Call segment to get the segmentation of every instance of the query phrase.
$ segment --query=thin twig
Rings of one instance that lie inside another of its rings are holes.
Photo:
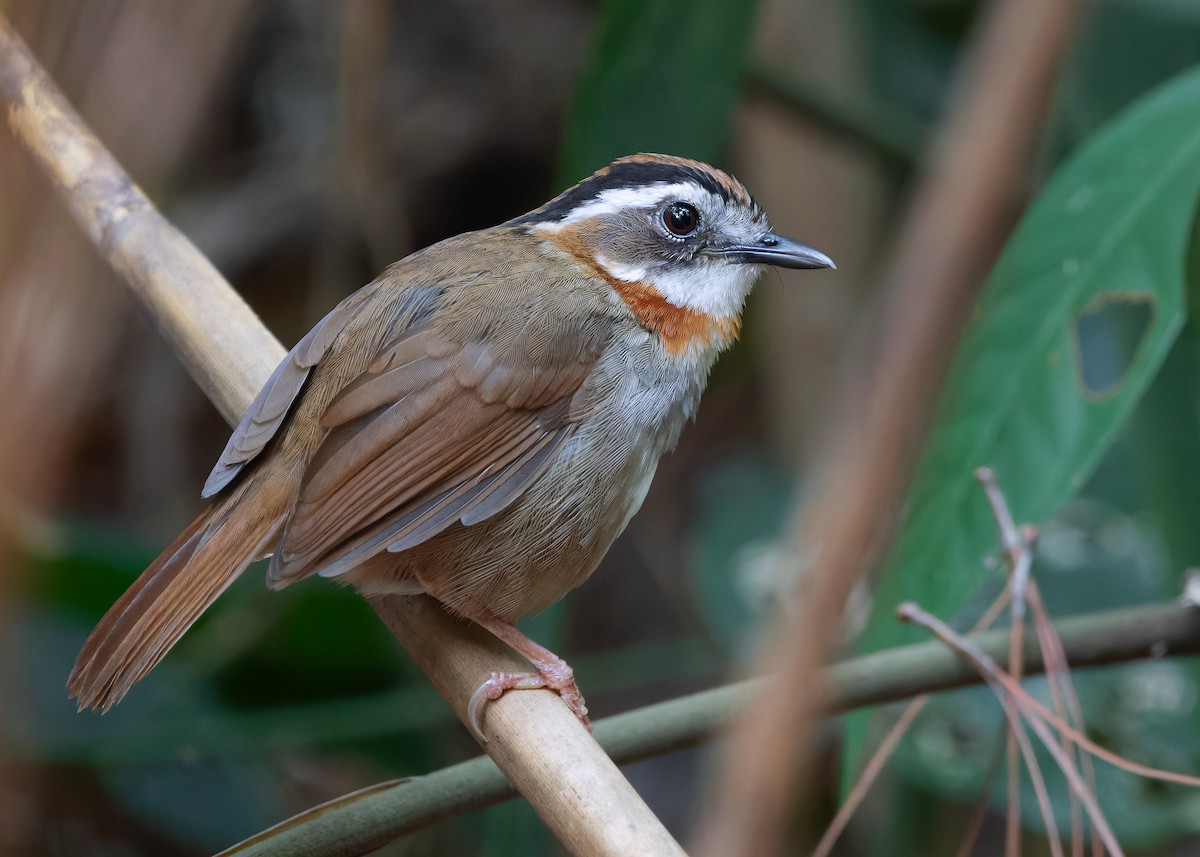
[[[901,740],[932,697],[923,694],[910,702],[893,725],[861,771],[857,780],[812,852],[812,857],[828,857],[837,841],[856,812]]]
[[[1050,726],[1092,754],[1123,770],[1148,778],[1200,788],[1200,777],[1155,768],[1137,763],[1101,747],[1057,716],[1034,698],[1012,677],[1000,669],[993,658],[973,642],[955,632],[939,620],[912,603],[905,603],[897,609],[897,618],[925,628],[972,662],[997,693],[1014,700],[1067,777],[1072,788],[1082,801],[1105,847],[1112,855],[1120,855],[1121,851],[1094,799],[1094,793],[1082,779],[1069,758],[1049,731]]]
[[[1076,768],[1050,732],[1042,718],[1027,716],[1028,721],[1067,778],[1072,792],[1080,799],[1097,834],[1112,857],[1123,857],[1123,852],[1097,802],[1094,793],[1081,778]]]
[[[1037,529],[1029,525],[1017,527],[1007,500],[991,468],[980,467],[975,474],[992,509],[1000,539],[1009,558],[1010,570],[1010,587],[1014,594],[1013,619],[1013,645],[1010,651],[1009,672],[1016,680],[1020,680],[1020,659],[1016,654],[1023,645],[1024,621],[1027,606],[1034,608],[1036,633],[1046,661],[1054,710],[1081,729],[1083,724],[1083,715],[1055,634],[1053,625],[1046,614],[1036,587],[1030,577],[1034,544],[1037,538]],[[1070,792],[1070,803],[1072,856],[1082,857],[1082,822],[1075,794]],[[1019,802],[1019,782],[1011,771],[1013,755],[1010,748],[1009,809],[1007,831],[1011,841],[1015,838],[1013,806]],[[1095,791],[1094,772],[1089,758],[1083,754],[1081,761],[1089,786]],[[1064,738],[1064,751],[1074,760],[1074,750],[1069,740]],[[1098,846],[1098,841],[1093,837],[1093,847]]]
[[[1030,587],[1028,600],[1046,667],[1054,712],[1080,731],[1084,731],[1085,719],[1070,672],[1070,667],[1054,624],[1050,619],[1044,606],[1038,585],[1034,581]],[[1072,857],[1083,857],[1084,843],[1081,811],[1075,796],[1071,794],[1070,805]],[[1079,752],[1079,764],[1089,788],[1095,793],[1096,785],[1094,766],[1088,754]],[[1062,736],[1063,748],[1074,761],[1075,755],[1074,743],[1066,736]],[[1094,832],[1091,838],[1094,857],[1100,857],[1102,851],[1100,842]]]
[[[953,649],[970,660],[981,673],[1004,707],[1014,731],[1024,735],[1019,718],[1013,724],[1012,717],[1024,712],[1029,723],[1067,778],[1072,789],[1083,803],[1094,826],[1112,855],[1120,857],[1122,851],[1093,795],[1083,782],[1074,766],[1050,733],[1043,719],[1048,715],[1055,717],[1038,703],[1035,711],[1039,716],[1029,716],[1032,699],[1011,676],[1004,673],[992,658],[973,643],[927,612],[910,602],[900,605],[896,612],[898,618],[925,628]]]
[[[1011,611],[1014,625],[1026,615],[1026,596],[1032,564],[1033,546],[1036,539],[1036,530],[1032,528],[1021,528],[1016,525],[1006,497],[999,485],[994,472],[989,466],[975,469],[974,475],[981,485],[992,511],[1000,541],[1008,558],[1009,568],[1009,588],[1012,594]]]
[[[1053,857],[1062,857],[1061,843],[1053,810],[1038,761],[1023,724],[1020,710],[1015,706],[1010,698],[1001,693],[999,697],[1009,726],[1009,733],[1015,741],[1023,758],[1031,780],[1042,817],[1047,829],[1047,838]],[[1020,830],[1019,823],[1016,831],[1019,838]]]
[[[1020,771],[1017,752],[1017,728],[1020,724],[1018,719],[1015,726],[1010,728],[1006,741],[1006,775],[1007,797],[1005,827],[1005,857],[1019,857],[1021,850],[1021,807],[1020,794],[1021,790]],[[1022,650],[1024,646],[1024,596],[1026,587],[1017,587],[1016,566],[1012,566],[1013,572],[1010,576],[1009,590],[1013,595],[1012,602],[1008,664],[1009,672],[1019,679],[1021,674]],[[1031,777],[1036,772],[1030,770]]]
[[[994,472],[989,466],[975,469],[974,475],[981,485],[991,508],[1001,542],[1006,553],[1008,570],[1008,589],[1011,595],[1010,644],[1008,658],[1008,671],[1019,680],[1021,676],[1022,653],[1025,637],[1026,599],[1032,563],[1031,540],[1026,540],[1015,523],[1006,497],[1000,488]],[[1019,720],[1006,736],[1007,796],[1005,831],[1005,857],[1019,857],[1021,849],[1021,786],[1017,741]]]
[[[1057,715],[1066,719],[1068,712],[1062,680],[1066,666],[1058,657],[1052,641],[1053,626],[1041,604],[1036,583],[1031,581],[1029,588],[1029,607],[1033,616],[1035,632],[1046,665],[1047,685],[1049,689],[1053,709]],[[1077,799],[1074,794],[1069,792],[1070,844],[1072,857],[1082,857],[1082,817]],[[1074,764],[1076,760],[1074,745],[1066,737],[1062,738],[1063,748]],[[1009,674],[1017,675],[1010,664]],[[1081,754],[1081,761],[1087,759],[1086,754]],[[1090,782],[1089,787],[1095,788]]]
[[[968,857],[972,852],[985,823],[989,808],[989,799],[1004,756],[1003,751],[1008,730],[1006,719],[1004,727],[998,733],[995,748],[976,803],[965,833],[956,852],[956,857]]]
[[[1000,488],[994,470],[989,467],[979,467],[972,473],[980,484],[991,509],[995,521],[1000,542],[1004,549],[1014,555],[1020,550],[1023,540],[1019,529],[1016,524],[1006,497]]]
[[[1120,769],[1147,778],[1184,785],[1195,788],[1200,788],[1200,777],[1161,769],[1134,762],[1099,745],[1046,708],[1006,674],[1000,673],[998,679],[1004,687],[1006,691],[1018,698],[1021,703],[1064,736],[1068,737],[1082,749]]]

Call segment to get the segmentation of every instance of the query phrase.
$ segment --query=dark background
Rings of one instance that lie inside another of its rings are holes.
[[[2,8],[101,138],[172,220],[197,242],[285,344],[294,342],[336,302],[395,259],[441,238],[517,216],[622,153],[658,150],[710,160],[741,177],[781,231],[829,252],[838,273],[772,272],[751,299],[742,343],[719,364],[697,421],[661,468],[643,510],[584,589],[522,627],[574,662],[595,717],[718,684],[753,652],[758,624],[805,562],[786,534],[824,451],[837,404],[856,383],[856,358],[872,335],[880,271],[982,5],[971,0],[787,0],[419,2],[7,0]],[[201,507],[198,492],[229,431],[67,215],[45,180],[5,134],[0,137],[0,544],[5,550],[0,758],[0,848],[17,855],[209,854],[320,801],[387,778],[422,774],[476,753],[474,744],[356,595],[316,579],[270,594],[257,567],[246,574],[127,701],[105,717],[75,713],[62,685],[82,639],[107,606]],[[1151,476],[1200,474],[1190,444],[1169,445],[1155,428],[1195,422],[1195,387],[1177,378],[1161,383],[1078,499],[1049,526],[1042,585],[1060,613],[1171,595],[1194,540],[1186,491],[1162,503]],[[1053,100],[1022,201],[1099,125],[1151,86],[1200,60],[1200,5],[1189,0],[1089,0]],[[951,853],[986,768],[998,715],[985,692],[967,692],[933,710],[843,845],[853,854]],[[1083,690],[1101,735],[1172,756],[1171,767],[1195,770],[1199,753],[1196,672],[1185,662],[1098,673]],[[558,847],[526,804],[517,802],[437,824],[386,849],[387,854],[542,855]],[[1148,854],[1200,853],[1200,798],[1191,792],[1119,781],[1100,796],[1138,809],[1113,814],[1123,842]],[[693,828],[711,756],[699,749],[628,767],[627,775],[680,838]],[[823,782],[797,814],[797,830],[825,822],[837,797],[836,723],[828,724]],[[977,853],[1001,853],[992,822]],[[870,596],[851,607],[860,624]]]

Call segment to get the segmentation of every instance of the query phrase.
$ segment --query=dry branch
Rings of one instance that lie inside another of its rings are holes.
[[[1008,664],[1009,673],[1019,680],[1021,676],[1021,650],[1024,644],[1027,601],[1033,557],[1033,545],[1035,533],[1027,537],[1015,523],[1006,497],[1000,488],[993,469],[981,466],[973,473],[983,489],[996,521],[999,538],[1007,558],[1011,624]],[[1019,857],[1021,850],[1021,789],[1018,742],[1027,740],[1021,731],[1021,720],[1010,718],[1006,750],[1007,780],[1007,804],[1005,830],[1005,857]],[[1059,849],[1056,832],[1051,838],[1052,849]],[[1030,777],[1040,778],[1040,771],[1030,767]],[[1044,816],[1048,813],[1039,792],[1039,802]],[[1052,817],[1047,823],[1047,829],[1052,830]],[[1037,764],[1035,758],[1026,764]]]
[[[1015,680],[1021,680],[1021,654],[1027,612],[1033,612],[1038,643],[1043,653],[1052,701],[1057,714],[1082,730],[1083,715],[1054,626],[1042,604],[1038,587],[1031,577],[1034,545],[1037,539],[1037,529],[1030,525],[1017,527],[1006,497],[991,468],[981,467],[975,471],[996,521],[999,539],[1008,558],[1009,572],[1008,588],[1012,598],[1011,640],[1008,671]],[[1008,750],[1008,813],[1006,827],[1006,853],[1019,854],[1020,820],[1019,777],[1013,745],[1014,737],[1010,732]],[[1071,844],[1073,857],[1082,857],[1082,819],[1074,790],[1070,791]],[[1094,793],[1095,789],[1094,774],[1089,756],[1082,754],[1081,761],[1085,780]],[[1073,744],[1064,736],[1062,748],[1073,765],[1075,756]]]
[[[93,244],[147,308],[200,387],[229,423],[236,423],[285,352],[247,306],[202,254],[166,221],[81,120],[6,20],[0,15],[0,89],[10,129],[57,186],[62,198]]]
[[[104,258],[119,272],[157,322],[195,380],[230,423],[238,421],[285,351],[211,264],[183,235],[167,222],[87,128],[0,13],[0,93],[12,131],[53,180],[70,209]],[[508,693],[488,708],[489,753],[573,854],[581,855],[679,855],[683,852],[593,739],[552,692]],[[495,669],[511,669],[516,657],[489,643],[424,599],[378,601],[376,610],[461,717],[464,700]]]
[[[1013,733],[1022,744],[1023,753],[1028,740],[1023,729],[1022,716],[1026,719],[1066,777],[1072,791],[1084,805],[1093,827],[1113,857],[1122,857],[1123,853],[1096,801],[1094,793],[1087,787],[1071,760],[1048,729],[1046,721],[1054,723],[1064,735],[1070,735],[1073,730],[1029,696],[1011,675],[1006,675],[990,656],[942,622],[912,603],[905,603],[896,610],[898,618],[927,629],[953,650],[964,656],[978,669],[1001,703]],[[1041,777],[1030,751],[1025,757],[1031,776]],[[1057,830],[1050,826],[1051,845],[1058,854]],[[1081,746],[1086,748],[1091,742],[1079,735]],[[1165,771],[1168,777],[1178,776]]]
[[[1045,607],[1037,583],[1030,583],[1028,601],[1039,642],[1047,666],[1046,670],[1054,711],[1076,729],[1083,731],[1085,727],[1083,710],[1071,675],[1069,663],[1056,628]],[[1070,804],[1072,857],[1083,857],[1084,843],[1082,817],[1078,802],[1072,793]],[[1080,767],[1089,788],[1096,792],[1095,772],[1090,756],[1080,752]],[[1092,830],[1092,850],[1095,857],[1102,857],[1103,851],[1099,839]],[[1063,748],[1074,761],[1075,755],[1074,743],[1064,735]]]
[[[863,429],[849,434],[826,474],[829,490],[806,532],[820,533],[821,551],[806,585],[805,601],[760,657],[759,673],[773,676],[771,693],[747,712],[728,747],[726,772],[717,779],[717,800],[701,826],[698,852],[708,857],[768,857],[779,852],[797,785],[802,781],[811,729],[809,696],[820,691],[816,681],[828,646],[833,642],[849,593],[874,562],[885,545],[954,344],[983,272],[993,259],[1026,178],[1031,147],[1074,21],[1076,0],[1015,0],[992,3],[938,151],[919,188],[890,268],[884,343],[865,418],[845,423]]]

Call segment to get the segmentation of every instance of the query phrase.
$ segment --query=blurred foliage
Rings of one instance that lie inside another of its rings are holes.
[[[1098,499],[1069,502],[1044,530],[1034,571],[1051,612],[1058,616],[1163,600],[1165,558],[1162,544],[1135,519]],[[1194,738],[1198,687],[1196,665],[1183,661],[1163,661],[1145,665],[1114,667],[1077,673],[1073,678],[1091,735],[1110,749],[1145,764],[1191,772],[1200,768],[1200,744]],[[936,698],[903,742],[896,758],[896,771],[905,783],[927,797],[958,800],[981,793],[1004,718],[989,690],[976,688]],[[1193,789],[1150,782],[1100,763],[1096,765],[1098,799],[1122,845],[1144,849],[1200,830],[1200,798]],[[1039,747],[1039,758],[1055,806],[1060,830],[1069,829],[1067,785],[1048,753]],[[1030,827],[1042,831],[1040,815],[1030,788],[1022,812]],[[999,814],[1007,803],[1002,776],[993,786],[989,801]],[[1045,679],[1029,680],[1029,690],[1046,705],[1052,705]],[[1114,475],[1100,472],[1097,484]]]
[[[754,0],[693,0],[684,15],[671,3],[647,3],[640,0],[604,0],[595,53],[580,74],[565,134],[561,173],[563,184],[574,183],[620,156],[643,151],[675,154],[710,162],[721,162],[756,4]]]
[[[1053,612],[1066,614],[1172,595],[1183,566],[1200,563],[1199,340],[1193,320],[1182,330],[1184,261],[1200,178],[1200,77],[1195,73],[1159,92],[1101,135],[1096,130],[1153,87],[1200,61],[1200,6],[1190,0],[1091,0],[1042,141],[1038,177],[1055,173],[994,272],[959,357],[895,556],[876,598],[864,645],[883,646],[903,638],[888,615],[898,597],[914,597],[946,618],[971,619],[998,583],[982,566],[996,539],[970,468],[994,465],[1020,519],[1046,522],[1036,572]],[[267,594],[253,569],[117,711],[105,718],[75,715],[61,685],[85,632],[157,551],[106,503],[126,485],[93,477],[107,490],[78,504],[85,518],[113,525],[63,524],[56,542],[26,549],[27,585],[7,624],[13,651],[37,651],[35,669],[5,660],[0,710],[10,755],[61,783],[93,778],[112,803],[106,814],[168,837],[182,855],[227,845],[319,800],[373,781],[431,770],[475,752],[446,706],[401,656],[366,604],[347,590],[319,584]],[[392,4],[391,39],[403,28],[417,34],[376,70],[382,105],[375,127],[402,177],[375,190],[411,203],[411,237],[477,226],[522,193],[534,204],[552,191],[543,163],[557,157],[559,188],[623,153],[660,150],[724,164],[748,70],[758,83],[753,95],[796,117],[796,137],[824,128],[838,145],[910,164],[943,110],[958,58],[985,4],[971,0],[861,0],[848,6],[850,53],[860,79],[838,86],[756,58],[755,27],[769,0],[703,0],[687,5],[605,0],[534,10],[541,29],[521,43],[526,54],[568,54],[562,83],[515,69],[508,84],[538,97],[562,89],[552,123],[499,103],[480,78],[496,77],[508,15],[461,4]],[[763,394],[750,357],[723,362],[718,386],[744,432],[735,452],[714,442],[690,460],[702,465],[672,481],[667,503],[682,518],[665,551],[681,580],[659,581],[670,600],[693,608],[681,630],[657,613],[648,632],[619,636],[655,583],[639,579],[637,605],[571,598],[524,626],[551,646],[575,642],[579,623],[600,624],[616,640],[573,660],[594,704],[635,704],[718,678],[728,655],[745,652],[799,560],[777,549],[808,476],[783,469],[743,403]],[[340,58],[333,7],[284,1],[260,6],[247,53],[232,74],[225,117],[199,148],[215,185],[258,169],[263,158],[283,161],[284,185],[322,185],[338,142]],[[847,853],[942,853],[948,846],[943,822],[961,823],[991,757],[1000,714],[986,692],[970,690],[939,700],[902,746],[891,787]],[[1174,662],[1091,673],[1076,678],[1097,737],[1149,764],[1200,769],[1197,668]],[[318,287],[322,222],[335,216],[285,194],[271,218],[297,220],[257,256],[238,244],[249,299],[296,335],[329,301]],[[550,854],[557,848],[529,807],[513,802],[399,842],[389,853]],[[1199,831],[1195,794],[1105,772],[1100,799],[1129,845],[1148,847]],[[697,795],[694,762],[676,758],[644,789],[651,804],[683,834]],[[262,225],[213,216],[234,237]],[[590,48],[579,53],[565,35],[591,26]],[[852,758],[868,735],[860,720],[847,738]],[[912,176],[907,168],[886,173],[893,192]],[[1061,781],[1053,780],[1056,809],[1065,811]]]
[[[791,558],[778,551],[779,538],[792,515],[793,480],[765,457],[743,457],[720,463],[703,480],[696,524],[692,532],[690,574],[702,617],[709,632],[728,652],[748,652],[764,615],[769,613],[782,581],[792,580]]]
[[[1037,523],[1049,519],[1081,486],[1152,379],[1185,320],[1186,265],[1200,183],[1200,137],[1193,118],[1200,107],[1200,69],[1161,89],[1096,137],[1056,174],[1017,228],[988,281],[961,341],[910,493],[909,506],[877,594],[877,607],[863,644],[872,650],[920,635],[892,621],[891,612],[899,601],[915,600],[938,615],[951,615],[982,582],[981,559],[996,548],[995,522],[972,472],[981,465],[995,468],[1017,519]],[[1134,348],[1118,333],[1119,314],[1100,315],[1106,307],[1148,305]]]
[[[1200,71],[1191,71],[1138,104],[1097,137],[1097,126],[1152,86],[1200,60],[1200,24],[1193,8],[1164,3],[1089,6],[1081,45],[1062,85],[1045,150],[1052,157],[1084,149],[1052,179],[1014,235],[991,279],[960,347],[864,639],[866,649],[890,645],[912,634],[890,619],[893,605],[909,597],[965,626],[984,608],[980,582],[999,573],[981,564],[997,547],[993,522],[970,470],[985,463],[995,467],[1019,521],[1046,522],[1034,573],[1047,591],[1052,612],[1062,614],[1171,596],[1177,590],[1183,569],[1200,559],[1195,514],[1198,504],[1196,344],[1193,319],[1185,320],[1197,283],[1196,203],[1200,182],[1200,142],[1192,118],[1200,104]],[[1151,670],[1115,669],[1077,677],[1090,729],[1115,750],[1149,763],[1194,771],[1200,749],[1195,737],[1200,674],[1192,663],[1168,663]],[[978,794],[1000,733],[1000,714],[990,693],[976,690],[939,699],[902,745],[896,789],[960,800]],[[1188,789],[1166,788],[1102,768],[1099,798],[1123,843],[1145,847],[1197,831],[1196,796]],[[868,731],[868,716],[847,717],[842,788],[852,783]],[[1049,777],[1062,829],[1067,804],[1063,781],[1056,774]],[[1003,782],[992,793],[992,806],[1003,813]],[[1057,510],[1076,492],[1093,500]],[[1028,803],[1022,816],[1038,827],[1036,804]],[[1124,435],[1116,435],[1136,405]]]
[[[882,100],[895,104],[901,104],[918,116],[933,119],[941,114],[958,57],[984,4],[975,0],[963,2],[943,2],[939,0],[857,0],[856,5],[865,48],[866,76],[870,87]]]

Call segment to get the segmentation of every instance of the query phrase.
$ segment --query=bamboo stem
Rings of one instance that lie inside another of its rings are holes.
[[[168,223],[84,124],[5,18],[0,13],[0,94],[11,130],[51,178],[73,214],[104,258],[124,279],[160,327],[193,378],[231,424],[238,421],[285,352],[241,298],[189,240]],[[487,727],[491,740],[484,748],[574,855],[681,855],[682,850],[584,728],[552,692],[510,692],[489,707]],[[389,628],[461,716],[466,699],[491,671],[520,665],[515,656],[454,621],[427,599],[388,599],[375,605]]]

